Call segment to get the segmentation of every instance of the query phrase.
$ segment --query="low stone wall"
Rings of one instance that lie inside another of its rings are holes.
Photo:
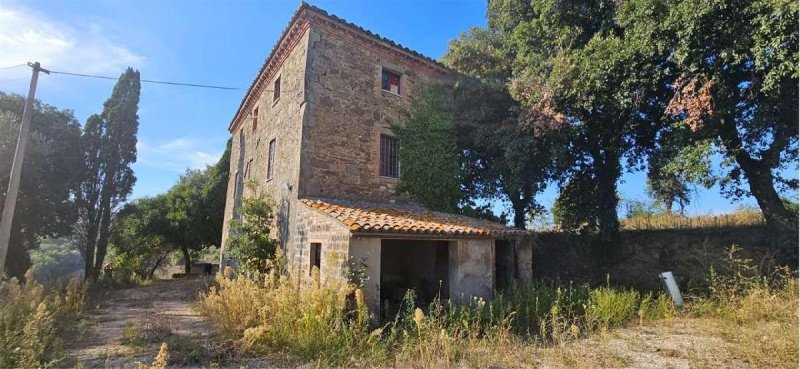
[[[557,232],[539,233],[534,236],[533,273],[535,279],[570,281],[579,283],[600,284],[605,283],[607,278],[615,285],[630,286],[641,289],[662,289],[658,274],[665,271],[672,271],[681,287],[685,289],[697,282],[701,282],[707,277],[710,267],[724,268],[727,251],[735,244],[740,248],[739,257],[752,259],[754,263],[765,269],[777,264],[797,267],[798,249],[776,249],[770,246],[770,233],[763,225],[751,227],[699,229],[622,231],[612,247],[604,248],[593,244],[588,238]]]

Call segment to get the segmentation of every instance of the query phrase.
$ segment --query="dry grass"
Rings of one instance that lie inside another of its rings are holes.
[[[240,348],[247,352],[286,355],[323,366],[380,366],[391,365],[407,367],[502,366],[534,365],[543,352],[568,360],[579,356],[553,351],[552,347],[563,347],[569,342],[616,328],[671,316],[674,311],[664,295],[642,294],[632,290],[618,290],[607,286],[594,289],[584,286],[553,287],[542,283],[514,287],[486,302],[478,298],[467,304],[455,305],[445,301],[435,301],[427,307],[414,306],[415,297],[409,294],[397,318],[385,326],[369,327],[370,318],[360,290],[342,285],[315,286],[300,289],[285,276],[268,275],[255,278],[217,276],[217,285],[201,296],[199,307],[228,337],[238,340]],[[619,362],[618,358],[611,358],[609,362]]]
[[[486,302],[479,299],[463,305],[452,305],[443,300],[422,308],[413,305],[414,297],[410,295],[395,321],[377,328],[368,326],[368,315],[361,292],[348,286],[318,286],[298,289],[287,277],[265,276],[255,279],[217,277],[218,285],[202,296],[200,307],[243,351],[261,354],[281,354],[316,366],[475,367],[537,367],[554,368],[629,367],[762,367],[797,368],[798,326],[798,279],[780,269],[767,276],[760,275],[750,260],[737,259],[734,247],[727,256],[729,266],[724,275],[711,271],[707,290],[687,297],[688,305],[676,312],[667,296],[647,294],[605,286],[597,288],[582,286],[550,286],[540,283],[514,287]]]
[[[648,214],[638,215],[630,218],[620,219],[620,229],[631,230],[679,229],[706,228],[738,227],[763,225],[765,221],[763,215],[759,210],[742,209],[733,213],[720,215],[705,215],[688,217],[680,214]]]
[[[60,335],[71,327],[82,310],[86,300],[87,288],[74,279],[65,286],[51,286],[47,288],[33,280],[33,274],[29,271],[26,275],[27,283],[20,283],[14,278],[7,282],[0,282],[0,367],[27,367],[53,366],[63,358],[63,350]]]

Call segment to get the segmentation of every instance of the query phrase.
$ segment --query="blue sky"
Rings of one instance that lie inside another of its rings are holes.
[[[117,76],[129,65],[141,70],[141,78],[247,88],[299,4],[299,1],[119,1],[99,2],[53,1],[24,2],[0,0],[0,68],[37,60],[46,68],[59,71]],[[134,167],[138,180],[132,197],[153,195],[168,189],[187,168],[200,168],[217,160],[228,137],[227,127],[245,91],[229,91],[143,84],[140,106],[139,160]],[[309,1],[327,11],[431,57],[438,58],[444,54],[449,41],[468,28],[485,24],[485,1],[385,1]],[[89,115],[100,111],[113,86],[113,81],[57,75],[42,75],[36,97],[49,104],[74,110],[76,117],[83,123]],[[690,209],[692,213],[721,213],[737,208],[714,189],[700,191]],[[0,91],[26,94],[30,72],[28,68],[0,69]],[[643,173],[625,174],[619,191],[627,198],[646,199]],[[540,202],[549,207],[558,192],[552,187],[539,197]],[[743,204],[755,204],[749,198]]]

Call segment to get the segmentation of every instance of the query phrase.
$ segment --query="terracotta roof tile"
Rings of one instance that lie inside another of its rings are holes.
[[[485,237],[506,238],[527,233],[524,231],[509,227],[499,223],[452,214],[431,211],[415,204],[380,203],[374,202],[331,199],[301,199],[300,202],[310,208],[330,216],[348,226],[353,233],[387,233],[477,237]]]

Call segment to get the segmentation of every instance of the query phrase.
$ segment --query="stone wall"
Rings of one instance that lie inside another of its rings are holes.
[[[350,231],[345,225],[330,217],[307,207],[301,203],[297,203],[294,237],[290,248],[290,255],[288,259],[290,274],[307,284],[313,281],[310,277],[311,261],[310,247],[311,243],[321,243],[320,282],[325,283],[336,280],[343,281],[349,257]]]
[[[718,270],[725,269],[725,253],[733,244],[742,249],[739,256],[752,259],[754,263],[767,270],[773,264],[790,265],[796,268],[798,250],[781,250],[770,247],[768,230],[762,226],[753,227],[700,229],[622,231],[618,241],[607,252],[597,246],[593,246],[590,240],[562,233],[539,233],[534,237],[533,262],[534,278],[596,284],[605,283],[607,275],[612,284],[635,287],[642,289],[662,289],[658,274],[665,271],[672,271],[681,287],[685,289],[706,279],[711,265]]]
[[[327,29],[313,29],[309,46],[308,89],[310,116],[304,128],[303,155],[300,176],[301,180],[300,195],[335,198],[383,200],[392,198],[398,179],[379,176],[379,138],[382,133],[392,135],[389,124],[398,120],[400,109],[409,105],[413,96],[418,94],[423,85],[444,76],[435,74],[412,63],[396,59],[379,48]],[[399,96],[381,89],[381,73],[383,67],[401,74],[401,92]]]
[[[307,60],[308,30],[291,51],[284,62],[269,79],[269,88],[261,92],[252,110],[234,127],[231,151],[231,167],[225,212],[225,222],[223,230],[223,245],[225,244],[229,231],[229,220],[233,218],[237,180],[237,175],[241,175],[241,181],[245,182],[252,181],[258,190],[267,193],[274,201],[277,223],[272,225],[274,230],[273,235],[279,238],[282,247],[287,254],[291,254],[288,241],[291,237],[291,212],[300,205],[296,203],[299,173],[302,126],[306,112],[305,75]],[[275,158],[272,178],[268,178],[269,142],[275,139]],[[279,99],[273,100],[273,91],[274,82],[279,77],[281,82],[281,91]],[[245,188],[243,197],[252,196],[251,189]]]

